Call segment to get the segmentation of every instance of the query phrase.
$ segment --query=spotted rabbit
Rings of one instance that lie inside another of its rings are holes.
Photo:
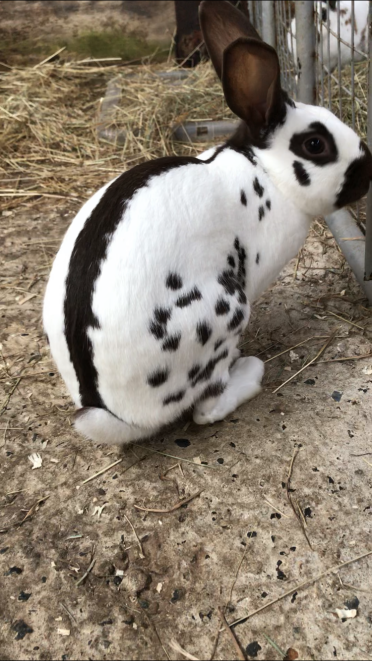
[[[259,392],[264,365],[257,357],[241,357],[237,348],[240,336],[248,324],[251,303],[273,282],[286,263],[295,256],[306,237],[312,216],[333,211],[360,198],[367,190],[372,174],[372,155],[356,134],[325,109],[292,102],[280,87],[280,70],[276,51],[261,40],[247,19],[226,1],[203,1],[199,12],[205,42],[222,84],[227,103],[242,121],[238,131],[223,145],[200,158],[167,157],[140,164],[101,188],[80,210],[68,230],[54,262],[44,301],[44,326],[49,339],[52,355],[77,407],[74,424],[80,433],[98,442],[125,443],[151,436],[189,410],[193,410],[194,421],[200,424],[218,421]]]

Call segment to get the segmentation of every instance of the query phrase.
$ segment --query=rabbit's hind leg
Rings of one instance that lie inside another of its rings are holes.
[[[74,422],[76,430],[87,438],[98,443],[123,445],[137,440],[141,440],[153,436],[157,430],[155,429],[151,430],[128,424],[121,420],[105,409],[90,407],[86,407],[76,411],[74,418]]]
[[[244,402],[256,396],[261,390],[261,382],[264,371],[264,363],[259,359],[253,356],[238,358],[231,369],[229,380],[222,394],[217,398],[210,398],[204,401],[198,402],[194,409],[193,420],[198,424],[210,424],[217,421],[222,420]]]

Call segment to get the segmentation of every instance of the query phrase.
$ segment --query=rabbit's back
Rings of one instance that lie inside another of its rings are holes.
[[[240,333],[248,321],[249,305],[244,291],[247,272],[247,208],[238,181],[235,185],[237,200],[232,209],[229,186],[224,181],[224,168],[193,159],[154,177],[150,177],[143,188],[139,187],[130,199],[123,199],[110,206],[110,196],[120,185],[120,177],[97,194],[93,211],[93,201],[78,214],[67,233],[54,265],[45,301],[44,320],[53,355],[77,406],[103,406],[129,423],[151,426],[168,422],[200,398],[213,377],[217,383],[228,371]],[[110,207],[109,231],[99,210],[100,203]],[[247,162],[248,174],[252,166]]]

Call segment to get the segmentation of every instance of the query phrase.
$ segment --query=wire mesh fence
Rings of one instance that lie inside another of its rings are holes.
[[[365,0],[313,1],[309,0],[292,2],[285,0],[267,1],[252,0],[248,5],[252,22],[266,42],[265,34],[271,34],[266,22],[273,21],[274,39],[272,43],[277,49],[282,73],[282,85],[292,98],[308,103],[318,104],[328,108],[372,146],[372,75],[369,69],[369,62],[372,51],[369,26],[372,6],[372,2]],[[365,274],[367,279],[372,279],[372,193],[349,211],[366,238]],[[272,5],[272,12],[268,11],[268,5]]]

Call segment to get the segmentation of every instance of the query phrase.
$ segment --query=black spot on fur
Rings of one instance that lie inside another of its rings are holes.
[[[268,210],[271,210],[271,201],[269,200],[266,201],[266,206]]]
[[[247,200],[245,192],[242,190],[241,189],[241,193],[240,197],[241,203],[245,206],[247,206]]]
[[[177,350],[179,346],[181,338],[181,333],[177,333],[177,334],[170,336],[166,337],[162,345],[162,350],[164,351],[168,351],[173,352]]]
[[[163,324],[157,323],[153,321],[150,324],[149,329],[152,334],[157,340],[163,339],[166,333],[166,330]]]
[[[195,364],[189,371],[188,373],[188,377],[190,381],[193,381],[201,369],[201,367],[199,364]]]
[[[234,241],[234,247],[238,252],[240,249],[240,242],[238,237],[236,237]]]
[[[228,351],[226,348],[223,352],[214,358],[210,359],[206,365],[198,374],[193,381],[192,384],[193,388],[197,384],[203,381],[206,381],[210,379],[215,368],[218,363],[219,362],[224,359],[228,357]]]
[[[204,346],[212,335],[212,330],[210,326],[207,322],[199,322],[196,328],[197,340]]]
[[[257,253],[256,258],[256,264],[259,264],[260,259],[260,255],[261,254]]]
[[[319,166],[323,166],[338,160],[338,150],[333,136],[328,130],[325,125],[320,122],[314,122],[310,124],[309,129],[301,133],[294,134],[291,138],[289,146],[290,150],[297,156],[310,161]],[[320,137],[326,145],[326,149],[322,152],[318,154],[312,154],[308,152],[305,146],[307,141],[316,137]]]
[[[293,168],[295,176],[297,180],[301,186],[306,186],[310,185],[311,181],[309,174],[307,172],[304,167],[302,163],[298,161],[294,161],[293,164]]]
[[[253,188],[256,193],[259,197],[261,199],[264,193],[264,189],[260,183],[257,177],[255,177],[253,184]]]
[[[183,284],[182,278],[177,274],[175,273],[169,273],[166,279],[166,287],[173,290],[177,290],[181,288],[182,288]]]
[[[342,188],[338,194],[336,200],[336,206],[339,208],[352,203],[358,200],[367,193],[372,175],[372,156],[366,144],[361,141],[360,148],[363,152],[361,156],[350,163],[346,171]],[[366,273],[367,279],[370,274]]]
[[[227,327],[229,331],[235,330],[240,324],[244,319],[244,313],[241,308],[237,308],[234,313],[234,314],[229,323]]]
[[[214,345],[214,351],[217,351],[222,344],[224,343],[225,339],[220,339],[216,341]]]
[[[158,369],[158,370],[154,372],[150,375],[148,376],[147,381],[148,384],[153,387],[158,387],[165,383],[167,380],[169,376],[169,370],[167,369]]]
[[[106,258],[109,245],[116,230],[123,217],[128,203],[139,189],[144,188],[152,177],[161,175],[175,168],[193,164],[205,168],[205,163],[196,158],[188,157],[165,157],[138,165],[119,176],[107,189],[85,223],[76,240],[70,259],[66,283],[64,306],[65,328],[65,336],[70,356],[79,384],[79,390],[83,406],[106,408],[98,389],[98,376],[93,357],[93,346],[88,334],[90,328],[99,328],[99,322],[93,311],[92,306],[95,284],[101,272],[101,265]]]
[[[171,309],[169,308],[155,308],[154,313],[154,317],[156,321],[160,324],[164,324],[164,326],[171,317]]]
[[[232,268],[235,268],[236,264],[234,257],[231,255],[229,255],[227,259],[227,261],[228,265]]]
[[[235,275],[233,271],[225,271],[218,276],[218,283],[223,286],[226,293],[232,295],[234,294],[237,287],[237,281]]]
[[[247,297],[242,287],[239,286],[238,293],[238,300],[240,304],[246,304],[247,302]]]
[[[172,394],[167,397],[163,400],[163,405],[169,405],[169,404],[178,402],[182,400],[185,394],[185,393],[184,389],[180,391]]]
[[[175,304],[177,307],[182,308],[189,306],[193,301],[200,300],[202,297],[201,293],[197,287],[194,287],[191,291],[183,295],[178,298]]]
[[[265,210],[263,206],[260,206],[259,209],[259,221],[263,220],[262,219],[265,215]]]
[[[221,380],[217,381],[209,384],[203,392],[201,396],[200,401],[203,401],[213,397],[217,397],[223,394],[223,393],[226,388],[226,384]]]
[[[217,302],[215,307],[215,311],[218,316],[227,314],[230,310],[230,305],[228,301],[222,298],[219,298]]]

